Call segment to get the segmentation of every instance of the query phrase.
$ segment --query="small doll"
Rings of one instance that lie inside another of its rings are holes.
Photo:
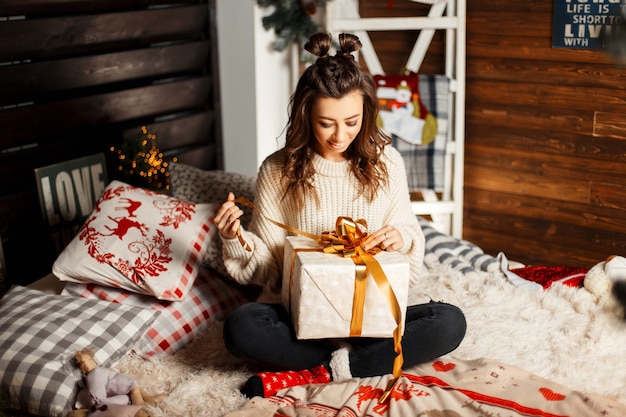
[[[154,405],[165,396],[150,396],[140,387],[137,381],[133,378],[108,369],[97,366],[91,349],[83,349],[75,353],[75,359],[80,368],[85,380],[91,403],[89,407],[70,411],[66,417],[150,417],[143,405]]]

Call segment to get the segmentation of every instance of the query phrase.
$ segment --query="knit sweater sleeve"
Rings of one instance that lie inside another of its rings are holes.
[[[425,245],[425,238],[416,216],[412,210],[405,168],[403,160],[399,153],[395,148],[388,146],[385,151],[390,181],[388,191],[390,195],[390,200],[396,202],[396,204],[391,204],[385,216],[385,223],[395,227],[401,234],[404,241],[404,246],[399,252],[407,256],[410,263],[411,274],[410,285],[411,289],[416,288],[419,284],[419,279],[423,264]]]
[[[282,261],[286,231],[269,221],[268,218],[284,224],[283,213],[280,202],[282,198],[283,190],[281,183],[280,164],[277,153],[267,158],[260,168],[256,184],[256,195],[255,206],[259,209],[253,212],[249,230],[241,229],[242,237],[250,247],[250,251],[246,250],[240,243],[238,239],[222,239],[222,255],[227,272],[236,281],[242,284],[254,284],[266,287],[264,294],[279,294],[282,275]],[[275,300],[264,300],[260,301],[277,301]]]

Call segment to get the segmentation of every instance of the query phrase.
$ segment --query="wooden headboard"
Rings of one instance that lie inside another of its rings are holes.
[[[0,291],[13,284],[26,284],[48,273],[56,254],[41,212],[34,169],[92,154],[104,153],[107,158],[109,179],[114,178],[116,158],[109,148],[121,145],[124,136],[146,126],[157,138],[157,145],[167,161],[175,157],[180,161],[205,169],[221,169],[222,163],[214,0],[5,0],[0,3],[0,157]]]

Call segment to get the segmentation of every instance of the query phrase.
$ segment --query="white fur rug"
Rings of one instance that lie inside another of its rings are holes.
[[[626,344],[626,323],[596,305],[590,293],[583,289],[576,289],[556,284],[543,293],[531,293],[524,289],[515,287],[499,272],[473,274],[466,276],[439,264],[431,265],[425,275],[423,292],[434,299],[449,302],[463,308],[468,322],[467,336],[459,348],[449,355],[463,359],[489,358],[524,369],[573,389],[615,398],[626,405],[626,366],[621,362]],[[225,351],[221,337],[221,323],[216,323],[207,334],[195,340],[186,348],[169,358],[159,361],[146,361],[130,354],[114,367],[118,370],[134,376],[152,393],[164,392],[170,395],[150,411],[153,417],[217,417],[243,406],[246,400],[237,389],[253,371]],[[422,295],[414,294],[411,301],[423,301],[428,300]]]

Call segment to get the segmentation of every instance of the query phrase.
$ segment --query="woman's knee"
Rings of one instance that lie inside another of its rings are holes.
[[[465,316],[459,307],[447,303],[431,301],[431,302],[419,305],[411,306],[408,308],[407,315],[406,331],[410,333],[416,332],[416,337],[431,337],[438,341],[442,349],[447,350],[452,350],[458,346],[465,336],[467,325]]]
[[[465,336],[467,328],[467,324],[465,316],[461,309],[454,305],[443,303],[438,303],[437,307],[439,320],[441,321],[441,326],[446,330],[446,334],[450,345],[450,349],[454,349],[459,346]]]
[[[241,341],[245,340],[245,336],[250,330],[250,318],[255,316],[257,312],[263,308],[257,303],[246,303],[232,310],[224,322],[223,331],[223,337],[226,348],[232,353],[237,356],[240,353]]]
[[[281,306],[253,302],[241,305],[232,311],[225,320],[223,330],[223,337],[226,348],[236,356],[247,356],[251,353],[249,350],[254,348],[255,341],[259,341],[268,335],[268,329],[273,328],[275,333],[277,327],[278,328],[285,325],[281,323],[284,319]]]

